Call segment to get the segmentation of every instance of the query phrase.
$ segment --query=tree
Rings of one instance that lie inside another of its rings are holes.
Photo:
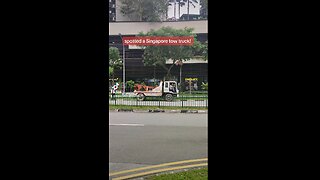
[[[200,0],[200,13],[201,17],[206,19],[207,18],[208,10],[208,1],[206,0]]]
[[[208,59],[208,41],[206,41],[205,44],[202,45],[202,55],[204,60],[207,61]]]
[[[161,20],[166,14],[167,13],[169,4],[170,4],[168,0],[120,0],[121,3],[120,10],[123,15],[128,17],[132,20],[141,21],[161,21]]]
[[[109,78],[110,77],[114,74],[114,69],[113,68],[109,66],[109,72],[108,70],[109,74]]]
[[[155,65],[163,67],[167,72],[165,79],[171,79],[170,71],[178,61],[188,61],[193,57],[195,53],[201,51],[202,47],[201,43],[196,39],[196,35],[192,33],[193,29],[191,28],[178,29],[174,29],[170,27],[163,27],[158,30],[153,30],[153,29],[146,33],[139,33],[140,36],[194,36],[194,44],[191,46],[148,46],[144,48],[143,60],[144,64],[150,66]],[[171,64],[169,68],[165,65],[167,61],[171,61]]]
[[[134,90],[134,86],[135,82],[132,80],[130,80],[126,82],[127,87],[131,90],[129,91],[133,91]]]
[[[110,47],[109,50],[109,77],[111,77],[112,81],[112,86],[114,83],[114,70],[117,69],[121,69],[122,65],[122,60],[120,58],[119,52],[118,48],[114,47]]]

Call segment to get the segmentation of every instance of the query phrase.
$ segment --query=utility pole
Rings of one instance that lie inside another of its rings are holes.
[[[119,33],[119,35],[122,41],[123,51],[123,95],[125,95],[125,89],[126,85],[125,76],[125,48],[123,40],[121,33]]]

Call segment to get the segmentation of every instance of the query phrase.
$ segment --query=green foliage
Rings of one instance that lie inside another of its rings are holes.
[[[207,19],[208,13],[208,1],[206,0],[200,0],[200,10],[201,14],[200,12],[201,18],[202,19]]]
[[[200,4],[201,8],[205,9],[206,13],[207,12],[208,6],[208,0],[200,0]]]
[[[164,17],[165,16],[168,9],[169,4],[168,0],[120,0],[121,3],[120,10],[123,15],[128,17],[132,20],[139,21],[160,21],[162,17]]]
[[[176,173],[164,174],[156,176],[147,177],[146,180],[207,180],[208,178],[208,168],[202,168],[200,169],[190,170],[188,171]]]
[[[208,82],[206,83],[202,82],[201,88],[204,90],[208,90]]]
[[[170,71],[173,66],[178,61],[187,61],[191,59],[194,55],[195,53],[200,51],[203,49],[203,45],[198,41],[195,34],[193,34],[193,29],[191,28],[178,29],[174,29],[170,27],[163,27],[155,31],[154,29],[153,29],[146,33],[141,32],[140,31],[139,36],[193,36],[194,38],[194,44],[191,46],[149,46],[145,47],[143,58],[144,64],[149,66],[153,65],[157,65],[162,67],[167,70],[167,77],[171,76],[170,75]],[[168,69],[166,66],[166,60],[170,60],[172,63],[170,67]]]
[[[109,66],[109,77],[111,77],[114,73],[114,69],[113,68]]]
[[[114,47],[110,47],[109,50],[109,67],[118,68],[122,66],[122,61],[120,57],[118,48]]]
[[[114,47],[110,47],[109,50],[109,78],[110,76],[113,80],[114,78],[114,70],[117,69],[121,68],[122,66],[122,60],[120,58],[119,52],[118,48]]]
[[[130,80],[126,82],[126,86],[131,90],[129,91],[133,91],[135,82],[132,80]]]
[[[204,60],[208,60],[208,41],[206,41],[204,45],[202,47],[202,52],[203,58]]]

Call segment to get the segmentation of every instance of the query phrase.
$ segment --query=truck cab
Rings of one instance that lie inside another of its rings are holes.
[[[163,89],[164,87],[163,91],[164,93],[168,93],[177,94],[178,93],[178,89],[177,84],[175,81],[165,81],[164,84]]]
[[[168,101],[172,101],[174,96],[175,98],[179,92],[178,88],[177,83],[176,81],[164,81],[163,92],[162,97],[163,95],[164,99]]]

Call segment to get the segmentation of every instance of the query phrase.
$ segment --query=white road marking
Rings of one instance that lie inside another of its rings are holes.
[[[144,126],[144,124],[109,124],[109,126]]]

